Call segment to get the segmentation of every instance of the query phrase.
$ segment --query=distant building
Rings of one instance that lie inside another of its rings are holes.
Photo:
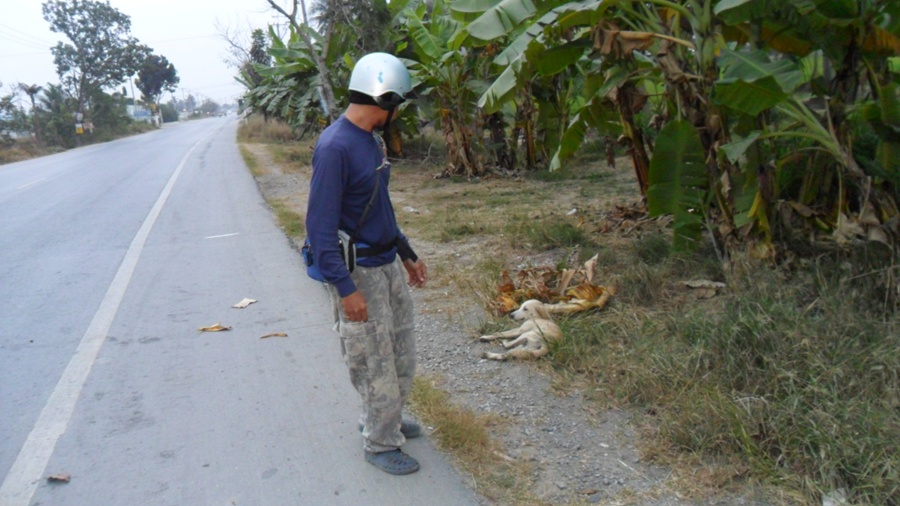
[[[131,117],[137,121],[144,121],[159,126],[160,124],[160,120],[158,116],[148,109],[140,105],[126,105],[127,112]]]
[[[133,119],[137,120],[150,122],[152,117],[151,111],[147,109],[142,106],[132,105],[126,105],[127,112]]]

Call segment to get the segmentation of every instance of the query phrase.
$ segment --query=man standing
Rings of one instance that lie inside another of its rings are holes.
[[[419,462],[399,449],[406,439],[418,436],[422,430],[415,422],[402,420],[401,414],[410,391],[415,370],[415,346],[412,301],[400,266],[406,269],[410,286],[423,287],[428,279],[425,264],[418,258],[397,225],[388,190],[390,168],[383,140],[373,132],[378,128],[386,132],[394,112],[412,90],[411,78],[404,64],[394,56],[383,53],[372,53],[361,58],[354,68],[350,80],[350,105],[342,116],[322,133],[315,148],[306,222],[308,237],[313,253],[313,260],[327,283],[341,340],[342,353],[349,368],[350,378],[362,401],[360,424],[364,441],[365,459],[383,471],[393,474],[407,474],[419,470]],[[339,229],[357,240],[356,265],[347,265],[338,242]]]

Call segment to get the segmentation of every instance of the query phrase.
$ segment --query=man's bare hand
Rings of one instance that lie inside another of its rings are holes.
[[[410,287],[423,288],[427,282],[427,269],[424,261],[420,259],[414,262],[408,259],[402,262],[407,271],[409,278],[408,283]]]
[[[342,302],[344,313],[349,321],[356,322],[364,322],[368,321],[367,305],[366,300],[361,291],[357,290],[351,294],[343,298],[342,297]]]

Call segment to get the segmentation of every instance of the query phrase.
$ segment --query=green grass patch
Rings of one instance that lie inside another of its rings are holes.
[[[301,238],[306,235],[305,222],[305,218],[292,210],[286,205],[284,201],[278,200],[271,200],[269,203],[275,213],[279,225],[290,238]]]
[[[577,178],[577,176],[565,168],[562,168],[557,170],[551,171],[547,169],[542,169],[523,172],[524,177],[529,180],[545,182],[551,182],[564,181],[570,179]]]
[[[260,166],[258,159],[254,156],[252,152],[243,145],[239,145],[239,150],[243,160],[253,176],[256,177],[263,175]]]
[[[545,217],[540,217],[518,215],[511,217],[505,228],[505,231],[513,245],[523,245],[538,250],[548,250],[556,248],[580,246],[591,248],[595,246],[589,235],[572,220],[557,216]]]

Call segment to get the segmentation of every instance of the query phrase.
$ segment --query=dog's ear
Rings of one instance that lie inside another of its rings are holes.
[[[546,307],[543,303],[539,303],[534,305],[531,309],[533,310],[536,315],[543,319],[547,319],[547,320],[551,319],[550,313]]]

